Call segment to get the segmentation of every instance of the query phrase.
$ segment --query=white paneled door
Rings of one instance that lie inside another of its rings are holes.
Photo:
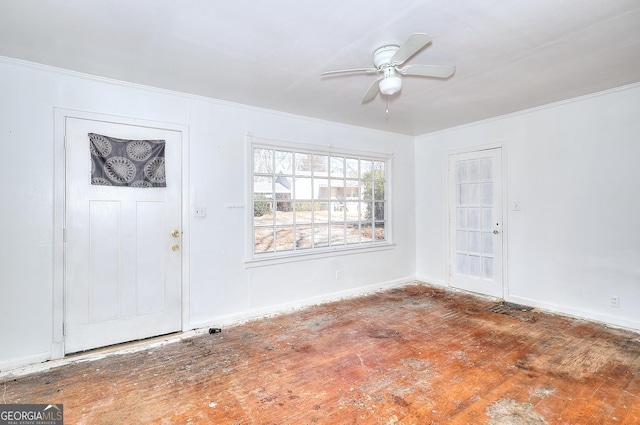
[[[502,245],[503,233],[502,210],[502,171],[501,148],[496,148],[449,155],[448,163],[449,179],[449,233],[450,237],[449,270],[449,284],[454,287],[474,292],[497,297],[503,297]]]
[[[181,173],[182,133],[178,131],[67,117],[65,121],[65,238],[65,352],[70,353],[173,332],[181,330]],[[89,132],[121,139],[142,140],[165,140],[165,165],[166,187],[123,187],[91,184],[91,171]]]

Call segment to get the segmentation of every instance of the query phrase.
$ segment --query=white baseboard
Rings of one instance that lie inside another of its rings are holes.
[[[449,288],[449,285],[444,281],[440,279],[423,276],[416,276],[415,279],[425,284],[446,288]]]
[[[210,320],[194,322],[192,322],[190,328],[195,329],[204,328],[214,326],[219,327],[232,325],[246,321],[294,311],[298,309],[368,294],[396,287],[400,287],[415,281],[415,276],[411,276],[390,281],[378,283],[322,295],[273,306],[215,317]]]
[[[630,320],[609,315],[582,310],[572,308],[525,297],[511,296],[506,296],[505,301],[511,302],[522,305],[538,308],[551,313],[555,313],[568,316],[574,318],[600,323],[600,324],[623,328],[637,332],[640,332],[640,321]]]
[[[50,352],[45,352],[16,359],[8,360],[0,362],[0,377],[1,377],[8,373],[12,373],[17,372],[21,369],[25,369],[31,367],[31,365],[45,362],[50,359]]]

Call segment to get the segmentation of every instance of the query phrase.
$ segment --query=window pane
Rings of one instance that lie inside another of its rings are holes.
[[[375,171],[373,176],[374,180],[373,182],[374,186],[374,200],[385,200],[385,181],[384,162],[374,162]]]
[[[319,176],[328,176],[328,155],[313,155],[313,169],[314,175]]]
[[[373,229],[371,224],[369,224],[363,223],[360,230],[360,236],[361,242],[372,242],[373,240]]]
[[[360,203],[365,206],[364,215],[364,220],[370,221],[373,220],[373,203],[371,202],[362,202],[364,203]]]
[[[493,270],[493,259],[491,258],[483,258],[483,277],[486,279],[493,280],[494,275]]]
[[[273,150],[267,149],[255,148],[253,158],[253,169],[254,173],[273,173]]]
[[[470,181],[479,181],[480,179],[480,161],[476,159],[475,160],[471,160],[468,162],[469,166],[469,174],[468,176]]]
[[[346,177],[351,178],[358,178],[359,176],[359,160],[357,159],[351,158],[347,158],[346,161],[345,173]]]
[[[292,202],[289,201],[285,202],[276,202],[276,217],[275,215],[276,224],[280,225],[285,224],[293,224],[293,206]]]
[[[461,206],[466,206],[468,203],[468,185],[466,184],[458,184],[456,187],[456,205]]]
[[[366,200],[370,200],[374,199],[374,187],[375,187],[372,175],[370,174],[367,179],[363,179],[361,182],[362,199]]]
[[[314,189],[314,199],[330,199],[330,191],[328,179],[315,178],[313,179]]]
[[[297,199],[312,199],[312,179],[307,177],[296,177],[294,183],[294,189],[293,196]]]
[[[385,164],[383,161],[374,161],[374,168],[376,171],[378,175],[384,176]]]
[[[359,194],[358,199],[364,200],[368,200],[372,199],[371,188],[372,190],[372,185],[370,184],[365,184],[365,181],[359,181],[359,188],[358,186]]]
[[[362,160],[360,166],[360,178],[362,179],[366,179],[368,175],[369,177],[370,178],[373,167],[373,162],[371,161],[366,160]]]
[[[455,164],[456,178],[456,182],[459,183],[465,183],[467,180],[467,165],[466,161],[457,161]]]
[[[276,251],[293,250],[294,246],[294,229],[291,225],[287,227],[280,227],[276,228]]]
[[[477,256],[471,256],[471,254],[468,258],[468,274],[473,277],[480,278],[482,277],[482,272],[481,257]]]
[[[311,226],[296,226],[296,234],[295,249],[307,249],[312,247],[312,240],[313,230]]]
[[[468,209],[469,215],[469,222],[468,220],[470,230],[479,230],[481,229],[480,224],[480,209],[478,208],[470,208]]]
[[[485,158],[481,160],[482,176],[482,180],[487,181],[492,180],[493,175],[492,174],[492,159],[490,158]]]
[[[489,255],[489,256],[493,255],[493,233],[482,233],[482,254],[485,255]]]
[[[474,253],[479,254],[481,251],[481,237],[480,239],[481,233],[479,232],[468,232],[468,250],[470,253]]]
[[[312,224],[312,216],[313,214],[312,209],[313,203],[309,201],[294,202],[295,210],[295,220],[296,224]]]
[[[273,177],[258,176],[254,176],[253,190],[254,194],[254,199],[271,199],[273,196]]]
[[[357,222],[353,223],[347,223],[346,227],[347,243],[350,244],[359,243],[360,241],[360,231],[359,226]]]
[[[382,241],[386,240],[385,231],[385,223],[383,222],[379,222],[375,223],[375,229],[374,236],[376,241]]]
[[[274,243],[273,228],[269,227],[268,228],[262,227],[254,227],[255,252],[258,253],[273,252],[274,248]]]
[[[338,177],[336,178],[344,177],[345,175],[344,164],[344,158],[342,157],[331,157],[330,160],[330,174],[332,178]]]
[[[482,186],[482,205],[485,206],[491,207],[493,204],[493,183],[483,183]]]
[[[359,193],[360,191],[359,184],[357,180],[349,181],[351,180],[346,180],[345,183],[345,199],[354,200],[360,199],[359,198]]]
[[[338,200],[345,200],[345,181],[343,180],[331,179],[330,182],[331,199]]]
[[[456,257],[456,270],[458,274],[467,275],[467,269],[468,271],[467,262],[467,255],[463,254],[457,254]]]
[[[360,207],[359,209],[360,203],[358,202],[345,202],[345,208],[346,220],[351,221],[358,221],[362,219],[361,215],[360,214]]]
[[[481,184],[470,184],[469,187],[469,205],[478,206],[481,204],[480,185]]]
[[[328,225],[315,225],[313,233],[313,241],[314,247],[325,247],[329,245],[329,229]]]
[[[311,176],[312,165],[313,161],[313,155],[305,153],[295,153],[295,174],[298,176]]]
[[[282,199],[290,199],[292,196],[292,182],[291,178],[281,175],[275,177],[273,189],[275,194],[277,198]]]
[[[268,200],[262,201],[255,201],[253,210],[254,212],[254,225],[257,226],[261,225],[270,224],[273,222],[273,216],[272,212],[273,210],[273,206],[272,201]]]
[[[346,217],[346,213],[343,202],[332,201],[331,204],[330,217],[332,222],[344,222]]]
[[[456,211],[456,227],[459,229],[464,230],[468,228],[468,213],[466,208],[457,208]]]
[[[377,220],[384,220],[385,203],[383,202],[374,202],[375,206],[374,219]]]
[[[344,245],[345,243],[345,230],[344,223],[342,223],[338,225],[332,225],[330,229],[331,231],[331,244],[332,246],[339,245]]]
[[[293,173],[293,152],[275,151],[275,171],[274,169],[275,174],[279,174],[290,175]]]
[[[468,248],[467,241],[467,232],[458,230],[456,233],[456,251],[463,251],[463,252],[467,251],[467,246]]]
[[[329,219],[328,202],[313,202],[313,223],[328,223]]]
[[[493,228],[493,220],[492,215],[493,211],[492,208],[483,208],[482,211],[482,230],[485,231],[491,231]]]
[[[379,179],[374,181],[374,199],[380,201],[386,200],[385,199],[384,180]]]

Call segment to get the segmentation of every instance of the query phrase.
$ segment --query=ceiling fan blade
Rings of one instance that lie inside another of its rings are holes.
[[[378,73],[378,69],[374,68],[357,68],[355,69],[347,69],[343,70],[329,71],[321,73],[321,77],[353,73],[364,73],[369,74],[374,73]]]
[[[429,77],[444,78],[450,77],[456,70],[455,66],[427,65],[410,65],[398,70],[402,75],[408,75]]]
[[[415,54],[421,49],[432,41],[432,37],[430,35],[423,33],[413,33],[407,40],[396,52],[389,62],[395,65],[400,65]]]
[[[365,103],[370,101],[374,99],[376,96],[379,90],[379,83],[383,78],[383,76],[381,76],[375,80],[369,87],[367,91],[365,93],[362,99],[362,103]]]

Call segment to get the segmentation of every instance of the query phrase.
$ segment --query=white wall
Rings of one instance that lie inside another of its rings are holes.
[[[188,125],[189,129],[189,174],[191,187],[184,201],[207,207],[206,219],[188,219],[190,290],[186,328],[214,325],[403,282],[414,277],[445,285],[446,241],[443,164],[447,150],[504,141],[506,149],[507,202],[521,201],[522,211],[506,211],[506,299],[640,330],[640,220],[636,217],[640,204],[640,168],[636,165],[640,152],[640,85],[415,138],[346,126],[131,85],[96,79],[0,58],[0,144],[2,151],[0,170],[0,217],[4,226],[0,255],[0,369],[45,360],[51,356],[54,330],[57,326],[53,297],[54,275],[60,268],[54,218],[58,211],[54,159],[61,156],[54,139],[54,107]],[[245,266],[245,209],[225,208],[224,204],[245,204],[245,133],[250,132],[258,137],[393,154],[394,249],[250,268]],[[609,295],[621,296],[620,309],[609,308]],[[337,268],[344,274],[341,280],[334,279]]]
[[[185,194],[185,203],[207,207],[207,218],[188,220],[190,257],[187,261],[190,272],[187,328],[213,325],[400,283],[413,278],[415,269],[413,138],[266,111],[203,98],[91,78],[25,63],[0,58],[0,145],[2,149],[0,172],[0,218],[3,224],[3,242],[0,247],[0,370],[51,358],[54,331],[61,326],[54,311],[53,289],[54,275],[62,268],[57,257],[59,235],[54,235],[54,217],[61,212],[55,196],[61,182],[55,179],[54,159],[61,156],[54,139],[54,107],[187,125],[189,129],[189,193]],[[392,179],[396,219],[393,223],[394,248],[386,250],[249,268],[245,267],[245,208],[224,208],[225,204],[245,204],[245,135],[248,131],[259,137],[326,146],[330,143],[337,148],[392,154],[394,165]],[[344,278],[335,280],[335,269],[341,269]]]
[[[637,186],[640,181],[640,84],[619,89],[419,137],[416,141],[416,276],[426,281],[446,286],[445,266],[446,262],[445,185],[444,163],[447,151],[498,142],[506,145],[507,213],[505,222],[506,278],[505,299],[545,309],[640,330],[640,191]],[[610,308],[610,295],[620,296],[620,308]],[[521,201],[521,211],[513,211],[513,201]]]

